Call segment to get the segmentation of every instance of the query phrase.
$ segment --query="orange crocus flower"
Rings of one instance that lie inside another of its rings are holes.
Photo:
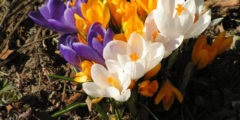
[[[140,18],[144,20],[151,11],[156,8],[157,4],[157,0],[133,0],[137,2],[138,9],[138,13],[140,17]]]
[[[146,80],[142,82],[141,82],[139,86],[138,91],[141,95],[148,97],[152,97],[156,92],[158,89],[158,84],[157,80],[155,80],[151,82],[149,81],[151,80]]]
[[[110,18],[110,12],[107,4],[102,2],[101,0],[88,0],[88,2],[86,3],[82,3],[81,10],[84,18],[80,17],[78,14],[74,14],[74,17],[76,21],[75,23],[80,35],[83,37],[86,37],[88,30],[91,24],[93,24],[95,22],[99,22],[105,28],[107,28]]]
[[[171,84],[169,80],[166,80],[166,81],[158,92],[156,97],[155,98],[154,102],[155,104],[159,104],[162,100],[162,103],[164,110],[168,111],[171,107],[174,102],[175,96],[180,103],[183,101],[183,96],[181,92],[175,87]]]
[[[78,82],[79,83],[87,82],[91,81],[91,68],[93,64],[92,62],[86,60],[80,63],[82,64],[80,66],[82,70],[81,72],[76,73],[76,75],[74,79],[74,81]]]
[[[226,32],[221,32],[214,41],[212,45],[209,45],[207,42],[206,36],[204,35],[200,36],[197,40],[194,46],[192,53],[192,60],[195,65],[197,65],[197,68],[200,69],[201,69],[207,66],[207,64],[208,64],[213,61],[216,56],[222,53],[227,49],[229,48],[233,40],[232,41],[232,37],[225,37]]]

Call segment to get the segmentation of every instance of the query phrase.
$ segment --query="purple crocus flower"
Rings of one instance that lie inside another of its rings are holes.
[[[79,42],[79,41],[76,35],[72,34],[63,34],[59,39],[59,46],[60,52],[64,59],[71,64],[76,67],[79,68],[80,64],[82,60],[88,60],[93,61],[100,64],[105,65],[103,57],[95,50],[91,47],[83,43]]]
[[[73,44],[74,42],[78,42],[78,40],[77,36],[76,36],[72,34],[66,34],[62,35],[59,39],[59,43],[58,41],[60,52],[61,54],[66,61],[78,68],[79,68],[79,66],[81,62],[81,58],[76,52],[73,48]]]
[[[106,45],[107,43],[113,39],[114,34],[112,30],[111,29],[107,29],[103,28],[101,24],[96,22],[91,25],[89,29],[87,39],[89,47],[90,46],[95,50],[102,56],[103,54],[103,49]]]
[[[79,16],[83,17],[81,10],[81,4],[87,1],[88,0],[72,0],[74,1],[68,0],[66,5],[60,0],[46,0],[44,5],[40,7],[39,11],[33,11],[29,13],[29,17],[35,22],[38,24],[50,29],[54,30],[61,33],[76,33],[77,31],[75,24],[74,14],[78,14]]]
[[[79,67],[81,60],[88,60],[93,61],[100,64],[105,65],[105,61],[102,54],[103,50],[107,43],[113,39],[113,36],[114,34],[111,29],[105,30],[99,23],[95,23],[90,26],[87,39],[88,44],[83,44],[85,43],[80,42],[75,34],[65,34],[60,37],[59,41],[59,45],[60,51],[65,60],[76,67],[80,68]]]

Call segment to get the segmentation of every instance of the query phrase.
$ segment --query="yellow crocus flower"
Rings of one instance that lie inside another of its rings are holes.
[[[76,22],[77,23],[75,23],[80,35],[83,37],[86,37],[89,26],[95,22],[99,22],[105,28],[107,27],[110,19],[110,12],[108,6],[105,2],[103,2],[100,0],[88,0],[88,2],[86,3],[82,3],[81,10],[84,18],[80,17],[79,15],[75,14],[74,15]]]
[[[102,0],[88,0],[88,2],[87,3],[83,3],[81,7],[82,13],[85,19],[91,24],[95,22],[98,22],[102,24],[102,26],[106,28],[110,19],[110,12],[108,7],[107,4],[102,2]]]
[[[79,83],[87,82],[91,81],[91,68],[93,64],[92,62],[86,60],[80,63],[82,64],[80,66],[82,70],[81,71],[81,72],[76,73],[76,75],[74,79],[74,81],[78,82]]]
[[[171,84],[169,80],[167,80],[163,85],[157,94],[157,96],[155,98],[154,102],[155,104],[159,104],[162,100],[162,103],[164,110],[168,111],[171,107],[174,102],[175,98],[175,96],[180,103],[183,101],[183,96],[181,92],[175,87]]]
[[[197,65],[197,68],[200,69],[204,68],[205,67],[211,62],[213,61],[216,56],[222,53],[227,49],[229,48],[233,40],[233,37],[225,37],[226,32],[222,32],[217,36],[212,45],[207,44],[207,40],[205,35],[200,36],[197,40],[194,46],[192,53],[192,60],[195,65]]]
[[[152,97],[156,92],[158,89],[158,84],[157,80],[155,80],[151,82],[149,81],[151,80],[146,80],[142,82],[141,82],[139,86],[138,91],[141,95],[148,97]]]
[[[154,9],[156,8],[157,4],[157,0],[135,0],[137,3],[138,9],[138,13],[140,17],[140,18],[145,19],[148,14]]]

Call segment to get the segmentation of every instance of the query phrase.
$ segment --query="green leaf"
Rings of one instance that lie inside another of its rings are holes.
[[[87,104],[85,103],[81,103],[78,102],[71,104],[67,106],[67,107],[62,110],[58,111],[51,115],[51,117],[56,117],[61,115],[74,109],[80,107],[87,106]]]

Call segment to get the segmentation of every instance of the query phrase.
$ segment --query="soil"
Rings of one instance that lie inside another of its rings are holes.
[[[59,53],[57,42],[59,34],[35,24],[28,16],[28,11],[36,10],[43,4],[43,0],[22,1],[18,0],[1,0],[0,3],[0,99],[0,119],[28,119],[33,120],[38,119],[43,120],[68,119],[72,120],[89,119],[101,119],[98,114],[94,111],[89,112],[87,107],[80,107],[55,118],[50,116],[54,113],[77,101],[85,101],[86,96],[81,93],[81,87],[76,83],[49,77],[49,74],[52,74],[70,77],[74,76],[71,66],[63,59]],[[240,29],[240,5],[238,1],[234,0],[218,0],[208,0],[204,2],[212,11],[212,19],[223,17],[223,20],[215,25],[210,26],[205,32],[209,39],[215,38],[221,31],[225,30],[228,35],[234,36],[235,43],[231,49],[218,56],[213,62],[203,69],[192,73],[191,80],[188,84],[185,90],[184,102],[181,104],[175,102],[172,108],[167,112],[163,111],[160,104],[159,106],[150,105],[151,110],[161,119],[166,120],[240,120]],[[176,75],[176,79],[182,77],[180,70],[173,68],[172,76]],[[2,88],[10,88],[6,91],[1,93]],[[126,114],[125,119],[130,119]],[[149,115],[148,119],[153,119]],[[4,81],[7,83],[7,87]]]

